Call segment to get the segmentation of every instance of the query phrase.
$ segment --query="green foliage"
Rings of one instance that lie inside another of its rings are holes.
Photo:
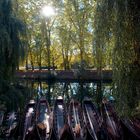
[[[137,34],[136,30],[139,31],[139,28],[136,26],[134,26],[134,21],[135,15],[133,14],[134,11],[132,13],[131,0],[127,0],[123,1],[119,0],[115,0],[111,1],[107,0],[99,0],[101,1],[97,1],[97,3],[95,15],[95,40],[94,41],[96,59],[97,63],[97,67],[100,70],[104,67],[105,63],[105,59],[107,55],[111,54],[109,58],[112,59],[113,76],[114,88],[114,94],[116,95],[117,99],[117,107],[118,111],[121,116],[132,116],[136,113],[136,109],[139,105],[140,100],[140,90],[139,86],[140,82],[140,78],[138,73],[140,72],[138,61],[139,61],[138,56],[139,52],[135,51],[135,43],[139,42],[137,37],[136,39]],[[136,10],[136,3],[132,7]]]
[[[20,61],[23,60],[25,52],[25,46],[22,44],[23,38],[22,39],[24,32],[25,34],[25,27],[21,21],[19,19],[15,18],[12,12],[12,5],[11,0],[6,0],[8,1],[2,0],[1,0],[0,5],[1,8],[0,9],[1,16],[0,17],[0,28],[1,26],[0,33],[0,71],[0,78],[3,79],[7,80],[8,79],[12,76],[18,66]]]
[[[47,46],[48,42],[47,38],[48,36],[46,30],[50,30],[51,35],[50,58],[51,66],[55,65],[59,68],[64,69],[70,69],[73,62],[77,61],[82,62],[83,60],[87,62],[90,66],[94,64],[89,60],[93,58],[92,51],[92,35],[90,27],[91,26],[90,13],[92,10],[92,5],[84,0],[80,1],[75,0],[75,2],[69,1],[70,0],[62,1],[56,1],[52,2],[52,6],[57,9],[57,14],[48,21],[47,19],[45,24],[45,17],[42,16],[40,11],[43,6],[43,5],[47,5],[51,3],[49,0],[47,1],[44,0],[40,1],[34,0],[30,1],[24,0],[19,0],[19,15],[27,25],[28,31],[27,29],[28,37],[27,35],[28,45],[28,55],[26,60],[26,64],[32,65],[32,67],[42,65],[42,66],[46,66],[48,65],[48,61]],[[78,12],[76,6],[76,4],[78,7]],[[50,24],[51,25],[51,29],[49,29]]]
[[[114,84],[117,88],[114,90],[118,98],[118,109],[121,115],[129,116],[133,116],[134,112],[137,110],[134,110],[138,107],[139,103],[140,96],[139,95],[140,91],[139,86],[140,81],[139,80],[140,78],[138,73],[140,72],[139,68],[135,63],[136,59],[136,53],[134,47],[134,40],[137,42],[134,37],[136,32],[135,31],[136,27],[132,28],[134,15],[133,14],[130,7],[131,4],[129,0],[128,1],[124,1],[122,2],[118,0],[116,3],[115,7],[116,11],[116,18],[114,22],[114,34],[115,38],[113,56],[113,60],[114,64],[113,68],[114,72]],[[137,80],[137,76],[139,77]],[[131,32],[130,33],[130,34],[127,33]]]
[[[18,104],[22,99],[21,94],[18,94],[16,90],[12,87],[10,85],[13,79],[14,75],[15,72],[18,67],[20,62],[23,61],[25,55],[25,51],[26,49],[24,37],[25,33],[25,26],[22,21],[15,17],[14,12],[13,14],[12,4],[15,4],[10,0],[1,0],[0,3],[0,47],[0,107],[2,103],[3,105],[7,107],[8,106],[10,107],[14,102]],[[15,103],[14,107],[16,105]]]
[[[27,87],[24,87],[20,85],[10,85],[6,83],[3,82],[2,87],[3,85],[3,93],[0,94],[0,109],[7,111],[16,110],[21,111],[24,107],[27,99],[28,99],[30,91]]]

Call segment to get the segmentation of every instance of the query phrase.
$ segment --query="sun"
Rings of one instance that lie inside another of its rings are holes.
[[[41,11],[42,15],[46,17],[50,17],[55,15],[55,11],[53,7],[51,6],[44,6]]]

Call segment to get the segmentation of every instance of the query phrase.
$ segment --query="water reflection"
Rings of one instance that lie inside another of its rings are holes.
[[[28,82],[28,86],[32,88],[33,88],[34,94],[33,96],[37,98],[42,97],[40,96],[45,96],[51,105],[53,104],[55,99],[59,96],[62,96],[65,100],[66,102],[70,100],[72,98],[74,98],[81,102],[84,98],[86,95],[86,97],[90,97],[95,103],[101,102],[102,97],[104,96],[108,98],[112,95],[112,85],[113,84],[109,83],[108,84],[102,83],[101,87],[99,87],[101,85],[98,83],[87,83],[81,82],[83,83],[60,82],[52,83],[48,82],[44,82],[38,81],[40,82],[33,82],[29,84]],[[98,89],[100,88],[100,90]]]
[[[126,116],[126,117],[134,114],[136,116],[140,116],[140,107],[139,98],[136,97],[138,96],[133,96],[133,98],[131,94],[127,94],[119,93],[121,94],[116,94],[115,90],[118,90],[116,86],[113,87],[113,83],[93,82],[67,82],[69,81],[63,82],[54,82],[56,83],[45,81],[47,82],[39,81],[32,81],[28,80],[30,81],[21,81],[20,83],[25,86],[23,87],[27,87],[31,90],[30,91],[24,98],[29,98],[25,101],[27,101],[31,98],[37,99],[38,98],[43,95],[44,96],[45,96],[49,103],[53,106],[54,100],[59,96],[63,96],[66,102],[70,100],[72,98],[74,98],[81,102],[85,96],[90,97],[95,104],[99,107],[100,107],[102,100],[105,97],[110,100],[114,102],[115,100],[115,108],[119,116]],[[136,106],[132,106],[131,104],[132,103]]]

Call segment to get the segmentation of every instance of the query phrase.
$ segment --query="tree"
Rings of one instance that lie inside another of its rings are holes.
[[[73,30],[73,35],[71,37],[73,41],[77,46],[79,51],[80,51],[80,62],[82,63],[85,58],[86,54],[86,49],[88,49],[89,41],[92,41],[87,39],[92,36],[90,35],[88,24],[89,26],[89,16],[92,8],[88,1],[83,0],[81,1],[77,0],[69,1],[69,0],[65,2],[66,15],[65,15],[67,19],[71,24],[72,32]]]
[[[137,26],[137,22],[133,19],[137,19],[139,14],[140,14],[138,11],[137,2],[133,2],[130,0],[120,1],[122,0],[115,0],[111,1],[107,0],[101,0],[97,2],[97,3],[95,15],[95,39],[94,37],[95,44],[94,44],[96,48],[95,51],[97,54],[97,63],[99,66],[99,71],[101,71],[103,67],[104,63],[104,58],[107,54],[107,48],[111,47],[112,57],[113,80],[114,86],[114,93],[116,96],[118,101],[118,105],[117,107],[119,111],[118,111],[120,115],[133,116],[136,111],[135,109],[138,107],[139,103],[138,99],[140,90],[139,89],[139,76],[137,77],[139,70],[138,62],[139,63],[138,59],[139,53],[138,49],[139,47],[137,42],[138,42],[139,27]]]
[[[15,71],[19,64],[19,62],[23,60],[25,55],[26,46],[24,42],[24,37],[26,30],[25,26],[22,21],[14,17],[12,8],[12,4],[11,0],[2,0],[0,3],[0,14],[1,12],[0,23],[1,28],[0,37],[0,67],[1,79],[8,80],[13,77],[13,75]]]
[[[138,40],[138,35],[140,32],[139,27],[135,24],[135,20],[134,20],[137,16],[133,14],[138,12],[137,5],[136,1],[132,2],[131,0],[122,1],[116,0],[115,10],[116,14],[116,20],[114,26],[114,30],[115,42],[113,54],[114,58],[113,59],[114,64],[113,68],[114,74],[114,82],[116,87],[115,89],[115,93],[116,93],[119,100],[118,105],[119,110],[125,110],[120,112],[121,115],[132,116],[134,115],[139,104],[139,100],[140,96],[139,97],[140,90],[139,86],[140,80],[139,82],[140,77],[138,76],[140,71],[138,64],[138,57],[139,52],[135,50],[135,44]],[[133,11],[132,9],[133,6]],[[129,32],[130,34],[127,33]],[[122,108],[123,105],[123,109]]]
[[[23,100],[25,99],[23,96],[22,91],[19,91],[18,87],[13,86],[15,85],[11,85],[11,83],[14,83],[14,76],[15,72],[19,65],[19,63],[23,61],[25,56],[26,50],[26,39],[25,41],[26,28],[25,24],[19,19],[16,16],[13,9],[14,3],[13,4],[11,0],[1,0],[0,3],[0,14],[1,12],[0,21],[0,67],[0,108],[2,103],[3,104],[9,109],[13,110],[14,108],[18,108],[18,105],[23,105]]]

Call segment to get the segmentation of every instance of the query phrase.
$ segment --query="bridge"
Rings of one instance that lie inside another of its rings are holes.
[[[74,70],[51,70],[50,72],[47,70],[36,70],[32,71],[34,70],[22,71],[17,71],[16,73],[16,77],[20,79],[21,81],[21,79],[32,80],[39,80],[44,81],[48,80],[65,81],[83,81],[88,82],[86,81],[92,82],[96,82],[100,81],[105,82],[112,82],[112,70],[104,70],[103,69],[102,74],[100,74],[96,71],[98,70],[85,70],[81,71],[76,69]]]

